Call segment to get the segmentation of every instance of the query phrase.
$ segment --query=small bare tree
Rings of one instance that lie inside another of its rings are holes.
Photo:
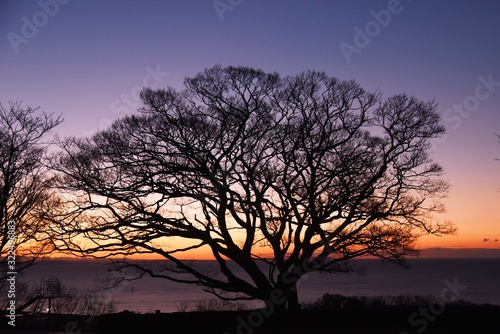
[[[20,271],[32,263],[40,256],[49,251],[51,243],[44,231],[48,221],[44,217],[48,218],[53,210],[59,203],[57,197],[51,192],[52,180],[45,165],[44,157],[47,149],[48,143],[44,141],[48,133],[62,121],[60,117],[55,118],[30,107],[23,108],[20,103],[10,103],[8,107],[0,106],[0,264],[3,268],[9,263],[8,271]],[[4,277],[6,271],[2,271],[0,277]]]
[[[123,263],[151,275],[179,282],[203,285],[209,291],[223,298],[272,300],[276,308],[298,309],[297,282],[306,272],[317,270],[328,272],[349,270],[345,261],[368,254],[395,261],[415,252],[415,242],[421,234],[451,234],[455,228],[449,223],[440,224],[432,215],[444,211],[439,199],[447,193],[448,184],[440,179],[442,168],[431,161],[429,140],[443,134],[434,102],[423,102],[405,95],[399,95],[383,100],[380,94],[367,92],[353,81],[342,81],[318,72],[309,71],[296,76],[283,78],[276,74],[244,67],[226,67],[216,66],[186,80],[185,91],[145,89],[141,95],[144,106],[139,114],[118,120],[108,129],[86,139],[69,139],[61,143],[64,153],[59,156],[55,168],[60,172],[59,185],[71,198],[54,229],[59,234],[59,248],[81,255],[107,256],[121,254],[152,253],[164,256],[168,264],[158,271],[135,263]],[[218,273],[209,273],[184,260],[186,251],[205,248],[219,264]]]
[[[53,309],[55,313],[64,314],[70,314],[89,315],[94,316],[116,312],[116,302],[103,291],[98,290],[80,291],[74,288],[62,287],[61,296],[53,300]]]

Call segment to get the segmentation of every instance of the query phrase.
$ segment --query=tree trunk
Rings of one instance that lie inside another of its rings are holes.
[[[298,294],[296,282],[294,279],[292,282],[286,282],[288,283],[281,282],[276,286],[276,290],[279,291],[279,295],[281,295],[279,305],[275,305],[278,312],[283,312],[292,313],[296,312],[300,309],[300,305],[298,299]]]
[[[287,299],[287,312],[290,313],[294,313],[299,311],[300,307],[299,301],[298,300],[298,296],[297,287],[295,283],[290,287],[289,291],[285,294]]]

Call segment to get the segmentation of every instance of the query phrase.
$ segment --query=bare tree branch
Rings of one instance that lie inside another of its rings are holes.
[[[54,181],[46,167],[45,155],[49,142],[45,142],[47,134],[63,120],[59,117],[55,118],[30,107],[24,108],[18,103],[9,103],[8,108],[0,104],[0,246],[0,263],[2,267],[6,266],[9,260],[15,262],[14,266],[9,266],[10,270],[2,271],[1,278],[8,271],[20,271],[30,265],[39,257],[51,251],[51,242],[44,232],[47,221],[44,217],[51,215],[53,208],[60,206],[60,201],[51,189]]]
[[[148,253],[161,255],[173,265],[159,273],[143,267],[133,266],[151,275],[205,286],[211,292],[223,297],[267,299],[275,288],[283,292],[291,309],[298,307],[296,284],[307,268],[329,272],[351,270],[345,262],[359,256],[370,255],[398,262],[406,255],[416,253],[415,242],[420,235],[453,233],[454,227],[449,223],[438,223],[432,215],[445,210],[439,201],[448,191],[448,184],[440,179],[442,168],[431,160],[429,140],[444,134],[434,102],[423,102],[405,95],[399,95],[383,100],[380,92],[368,93],[353,81],[342,81],[319,72],[308,71],[292,78],[249,68],[215,66],[185,81],[185,91],[145,89],[141,94],[144,105],[139,114],[122,118],[106,130],[86,139],[70,139],[59,143],[64,152],[57,157],[54,167],[59,173],[58,183],[61,190],[67,192],[68,204],[52,227],[59,237],[59,248],[83,255],[105,256]],[[184,253],[197,248],[208,249],[218,263],[221,275],[209,276],[182,260]],[[221,295],[225,291],[234,295]],[[180,279],[179,274],[189,277]]]

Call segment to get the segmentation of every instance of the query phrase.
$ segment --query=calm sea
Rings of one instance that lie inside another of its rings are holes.
[[[452,283],[468,286],[458,298],[477,303],[500,304],[500,259],[409,259],[410,268],[404,269],[389,263],[383,263],[378,260],[356,260],[357,266],[364,269],[363,274],[327,274],[309,273],[299,283],[299,299],[304,302],[314,301],[325,293],[340,294],[347,296],[379,296],[412,294],[417,295],[431,295],[440,296],[442,290]],[[176,312],[180,303],[197,301],[204,298],[213,298],[213,296],[203,291],[201,287],[171,282],[164,279],[145,277],[139,280],[128,282],[107,292],[106,297],[112,297],[117,303],[117,311],[128,310],[142,313],[157,310],[164,312]],[[18,281],[23,281],[33,286],[39,286],[42,276],[46,279],[54,275],[61,281],[63,286],[76,288],[80,290],[93,289],[102,278],[114,276],[107,271],[111,267],[102,261],[91,261],[51,260],[37,264],[18,276]],[[203,261],[202,265],[208,266],[215,265],[209,261]],[[260,303],[250,302],[249,306],[260,307]]]

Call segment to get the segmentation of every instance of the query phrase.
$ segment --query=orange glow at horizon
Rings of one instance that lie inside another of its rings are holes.
[[[466,249],[496,249],[500,250],[500,225],[496,220],[497,213],[495,201],[498,199],[494,196],[489,196],[486,200],[483,198],[477,199],[466,196],[460,196],[460,192],[452,192],[450,198],[443,200],[447,208],[447,212],[436,217],[441,222],[448,220],[452,221],[458,230],[456,234],[442,236],[428,235],[420,237],[416,245],[418,250],[441,248],[445,248],[455,250]],[[177,254],[181,260],[215,260],[208,246],[203,247]],[[176,238],[169,238],[164,245],[171,249],[179,247],[186,247],[190,246],[189,241]],[[136,254],[127,256],[130,259],[164,259],[161,255],[153,254]],[[256,248],[257,254],[263,256],[272,254],[269,248]],[[68,254],[55,252],[49,257],[74,257]],[[483,209],[479,212],[474,210],[470,210],[470,207],[477,207],[479,200],[482,200],[480,207]],[[117,256],[114,258],[123,258],[123,256]]]
[[[488,249],[496,249],[500,250],[500,239],[490,239],[485,241],[479,237],[483,234],[469,235],[464,236],[459,234],[457,235],[439,237],[432,235],[424,236],[420,238],[417,244],[417,248],[420,250],[440,248],[445,249],[457,250]],[[208,246],[202,248],[188,251],[179,256],[179,259],[184,260],[215,260]],[[144,260],[164,260],[163,256],[156,254],[135,254],[126,256],[127,259]],[[55,252],[48,257],[54,258],[65,257],[76,258],[76,256],[68,255],[67,253]],[[272,254],[269,249],[262,249],[261,253],[257,255],[264,256]],[[125,257],[124,256],[115,256],[110,258],[120,259]]]

